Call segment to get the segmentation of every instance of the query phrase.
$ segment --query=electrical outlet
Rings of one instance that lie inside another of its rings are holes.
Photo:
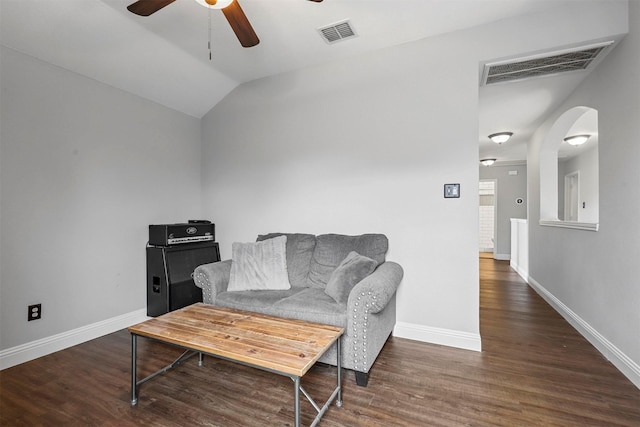
[[[28,321],[36,320],[41,318],[42,314],[42,309],[41,304],[36,304],[28,306]]]

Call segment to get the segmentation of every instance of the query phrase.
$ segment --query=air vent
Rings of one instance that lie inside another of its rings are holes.
[[[484,65],[483,82],[486,85],[511,81],[551,75],[568,72],[585,70],[595,63],[595,60],[603,58],[606,50],[613,42],[613,41],[570,50],[551,52],[541,55],[515,59],[503,62],[489,63]]]
[[[328,44],[332,44],[346,39],[352,38],[357,36],[357,35],[348,19],[344,21],[327,26],[317,29],[323,38]]]

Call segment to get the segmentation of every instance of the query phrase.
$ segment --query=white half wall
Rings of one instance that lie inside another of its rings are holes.
[[[511,218],[511,250],[510,267],[518,273],[524,280],[528,282],[529,278],[528,266],[529,260],[528,223],[528,220],[523,219]]]

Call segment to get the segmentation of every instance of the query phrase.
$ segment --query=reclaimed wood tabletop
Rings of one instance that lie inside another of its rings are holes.
[[[197,303],[129,327],[128,330],[133,334],[159,340],[193,350],[294,376],[302,377],[322,355],[344,332],[343,328],[293,319],[283,318],[246,311],[216,307],[202,303]]]

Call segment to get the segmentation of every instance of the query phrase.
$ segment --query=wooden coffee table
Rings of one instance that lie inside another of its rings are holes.
[[[143,322],[127,328],[132,335],[132,388],[131,405],[137,405],[137,390],[140,385],[178,365],[198,353],[200,366],[205,354],[290,377],[294,383],[294,410],[296,427],[300,426],[300,395],[301,391],[318,413],[311,426],[316,426],[335,398],[337,406],[342,406],[341,385],[341,337],[344,328],[290,319],[282,318],[238,310],[219,308],[201,303],[197,303],[192,305]],[[337,346],[337,386],[321,409],[302,387],[300,383],[301,378],[330,347],[335,342]],[[186,350],[178,359],[166,367],[141,380],[137,380],[136,363],[137,336],[145,337],[180,347]]]

